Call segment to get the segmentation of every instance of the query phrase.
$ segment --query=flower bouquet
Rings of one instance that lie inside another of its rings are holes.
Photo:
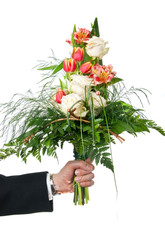
[[[73,144],[73,151],[75,159],[79,159],[84,160],[89,157],[91,161],[95,160],[96,165],[102,164],[113,172],[115,184],[117,189],[113,162],[111,152],[111,143],[115,143],[116,139],[123,143],[124,139],[119,134],[126,132],[135,136],[140,132],[148,132],[151,128],[156,130],[165,136],[164,130],[153,121],[146,118],[142,109],[137,108],[132,105],[129,96],[133,93],[141,102],[140,94],[142,94],[148,99],[147,94],[148,90],[131,87],[130,89],[126,89],[123,79],[119,78],[111,65],[105,66],[102,61],[103,56],[108,53],[107,42],[100,38],[97,17],[92,25],[90,31],[84,28],[77,29],[75,25],[70,39],[66,41],[71,47],[71,57],[61,60],[56,59],[53,53],[50,61],[44,61],[39,64],[38,69],[44,72],[42,82],[42,87],[37,96],[30,91],[25,95],[16,94],[9,103],[1,104],[0,109],[5,115],[1,125],[2,136],[9,135],[10,138],[0,151],[0,159],[4,159],[13,154],[22,158],[25,163],[29,155],[35,156],[40,162],[42,156],[46,154],[57,158],[56,150],[58,147],[63,148],[64,141]],[[88,203],[89,197],[88,188],[81,187],[80,184],[73,182],[75,188],[74,195],[74,203],[81,205]]]

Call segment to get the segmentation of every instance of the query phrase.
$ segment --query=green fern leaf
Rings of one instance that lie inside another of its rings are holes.
[[[106,157],[107,158],[103,157],[102,156],[101,163],[102,164],[109,169],[114,173],[114,169],[113,162],[112,163],[111,159]]]
[[[101,154],[102,153],[98,153],[95,158],[95,162],[97,166],[99,162],[100,162]]]

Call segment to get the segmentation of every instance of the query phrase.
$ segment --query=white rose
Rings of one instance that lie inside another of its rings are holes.
[[[71,92],[77,94],[84,100],[85,100],[85,86],[86,88],[86,95],[87,93],[87,92],[90,87],[91,83],[93,80],[93,78],[90,78],[86,76],[80,75],[71,75],[72,82],[71,80],[68,84],[68,86]]]
[[[69,83],[70,91],[73,93],[78,94],[84,101],[85,95],[85,88],[73,81]]]
[[[88,41],[87,47],[86,45],[86,50],[87,54],[91,57],[99,57],[99,59],[102,59],[103,56],[108,53],[109,49],[110,48],[106,48],[106,44],[109,42],[106,42],[102,39],[98,37],[94,36]]]
[[[85,86],[90,86],[93,80],[93,78],[89,78],[88,76],[80,75],[76,74],[78,75],[75,74],[73,75],[71,75],[72,82],[76,83],[80,85],[85,88]]]
[[[69,94],[65,96],[64,95],[61,101],[60,107],[62,112],[64,112],[66,115],[68,110],[69,109],[71,108],[73,104],[75,104],[73,108],[76,108],[76,111],[75,109],[74,114],[78,117],[85,117],[88,111],[86,109],[83,105],[82,102],[75,103],[78,102],[76,101],[82,100],[80,96],[74,93],[70,93],[72,94]]]
[[[106,107],[107,103],[106,105],[106,99],[105,99],[101,96],[96,94],[95,92],[91,92],[91,93],[93,100],[94,109],[95,115],[96,116],[100,113],[103,106]]]
[[[106,99],[105,99],[101,96],[96,94],[95,92],[91,92],[91,96],[92,94],[94,108],[101,108],[103,105],[104,107],[108,104],[106,104]]]

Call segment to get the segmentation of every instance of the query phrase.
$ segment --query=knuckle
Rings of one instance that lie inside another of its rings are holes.
[[[84,165],[84,161],[82,160],[76,160],[76,163],[80,166],[78,167],[82,169]]]
[[[91,171],[95,170],[95,166],[92,164],[92,165],[93,170]]]
[[[92,181],[88,181],[80,183],[81,186],[84,187],[89,187],[94,185],[94,181],[90,180]]]
[[[93,186],[94,185],[94,181],[91,180],[89,184],[89,186]]]
[[[87,185],[88,187],[87,182],[82,182],[79,184],[83,187],[87,187]]]
[[[67,163],[67,165],[70,165],[72,162],[70,159]]]
[[[82,159],[80,163],[81,163],[81,166],[83,169],[87,167],[88,164],[84,161]]]
[[[94,185],[94,181],[92,181],[91,186]]]

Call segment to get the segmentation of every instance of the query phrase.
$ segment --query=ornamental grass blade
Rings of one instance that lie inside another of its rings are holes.
[[[58,65],[57,66],[53,72],[52,75],[53,75],[60,71],[63,67],[63,62],[65,61],[63,61]]]
[[[53,66],[49,66],[37,69],[38,70],[53,70],[59,65],[51,65]]]

